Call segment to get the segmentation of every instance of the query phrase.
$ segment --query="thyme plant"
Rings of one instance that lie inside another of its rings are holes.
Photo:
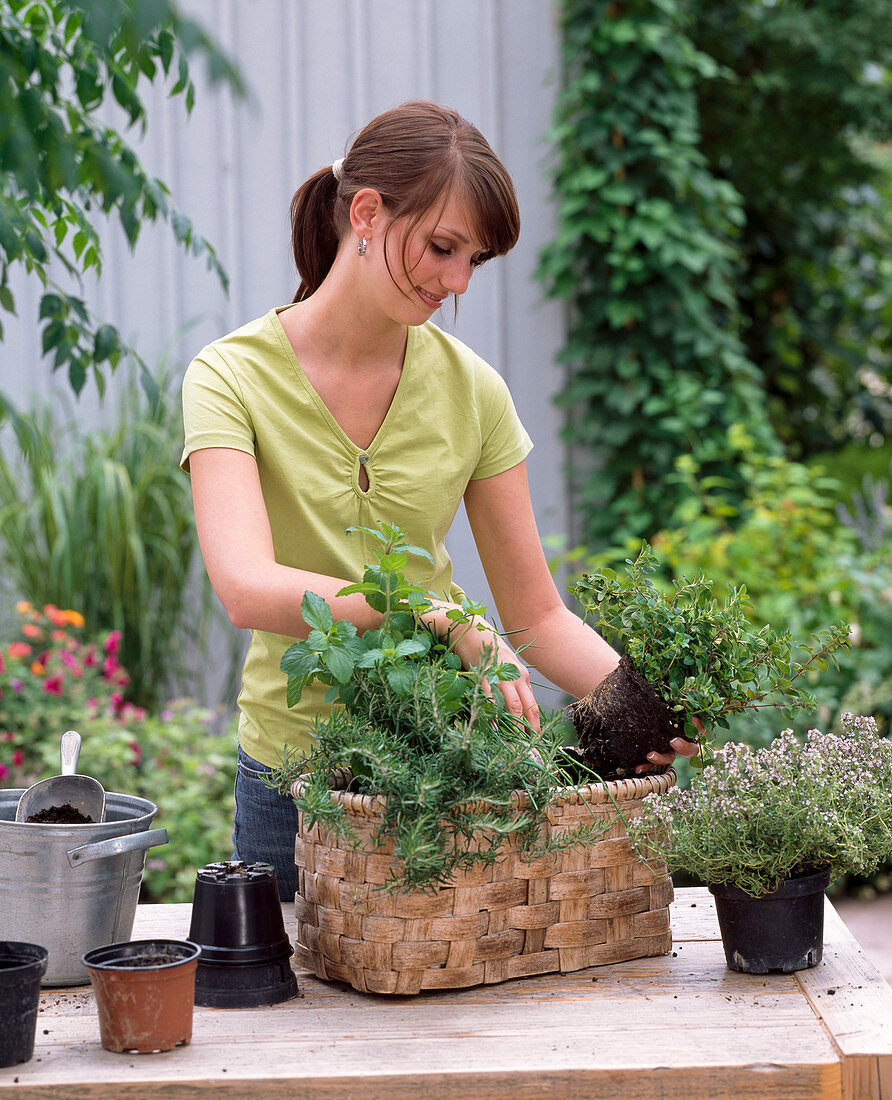
[[[811,730],[803,743],[787,729],[767,747],[755,751],[747,744],[730,742],[717,751],[713,765],[694,778],[689,789],[674,788],[663,794],[646,796],[641,818],[628,826],[632,843],[647,843],[650,854],[666,861],[669,871],[686,870],[707,884],[730,883],[755,896],[773,890],[786,878],[829,869],[833,878],[847,873],[870,874],[892,849],[892,742],[878,735],[875,719],[845,714],[840,734]]]
[[[559,715],[544,719],[539,732],[507,712],[497,682],[517,677],[517,668],[490,659],[465,670],[450,644],[458,632],[476,628],[483,608],[470,603],[449,613],[452,623],[447,637],[436,637],[421,618],[432,607],[428,593],[403,575],[410,555],[429,556],[425,550],[404,543],[402,530],[384,524],[380,530],[364,529],[381,543],[375,564],[366,566],[362,582],[349,585],[339,594],[360,593],[382,616],[382,625],[359,636],[352,623],[334,620],[329,606],[320,596],[307,592],[301,613],[312,629],[307,639],[294,642],[283,655],[289,706],[297,702],[304,687],[317,680],[329,685],[333,711],[316,723],[314,748],[307,756],[287,751],[269,781],[287,793],[296,777],[306,775],[303,793],[296,801],[311,826],[320,823],[341,835],[352,835],[343,807],[331,796],[330,779],[342,769],[349,769],[353,789],[383,796],[383,818],[375,840],[391,839],[395,847],[394,868],[386,887],[433,889],[463,870],[504,858],[504,843],[511,838],[530,859],[556,849],[590,843],[602,836],[609,824],[597,820],[544,841],[541,836],[547,806],[573,779],[563,770],[565,721]]]

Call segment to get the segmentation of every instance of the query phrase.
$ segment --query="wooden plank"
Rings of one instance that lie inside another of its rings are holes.
[[[242,1097],[304,1096],[312,1100],[402,1100],[422,1094],[434,1100],[522,1100],[550,1096],[683,1100],[748,1094],[753,1098],[888,1097],[886,1037],[882,1024],[889,987],[875,984],[844,927],[829,914],[825,974],[839,982],[838,992],[828,995],[820,975],[740,975],[726,968],[708,891],[680,891],[671,913],[675,943],[670,954],[566,974],[548,974],[486,987],[391,997],[365,995],[297,969],[300,997],[284,1004],[254,1009],[196,1009],[192,1044],[161,1055],[127,1056],[102,1051],[91,987],[43,991],[35,1058],[26,1065],[0,1071],[0,1089],[15,1087],[15,1097],[104,1098],[193,1098],[204,1092]],[[187,936],[191,906],[140,906],[133,938]],[[287,931],[294,935],[294,906],[284,906]]]
[[[843,1100],[859,1100],[864,1096],[892,1100],[892,990],[875,968],[839,916],[828,899],[826,903],[823,958],[818,967],[799,972],[795,977],[840,1054],[843,1066]]]

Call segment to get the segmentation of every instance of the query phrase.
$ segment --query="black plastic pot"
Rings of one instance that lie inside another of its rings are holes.
[[[727,964],[730,969],[747,973],[764,974],[773,971],[791,972],[816,966],[822,959],[824,914],[824,892],[829,883],[829,872],[823,871],[786,880],[776,891],[754,897],[731,885],[715,884],[708,887],[714,898]]]
[[[0,941],[0,1067],[7,1067],[29,1061],[33,1056],[41,981],[48,965],[48,951],[44,946],[18,941]]]
[[[196,875],[189,939],[201,945],[202,951],[196,975],[195,1004],[212,1007],[253,1007],[278,1003],[298,995],[297,982],[289,962],[293,949],[285,931],[274,867],[264,863],[246,864],[240,860],[209,864]]]

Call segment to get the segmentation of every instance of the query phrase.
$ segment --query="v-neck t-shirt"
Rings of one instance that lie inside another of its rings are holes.
[[[389,409],[371,445],[363,450],[347,437],[302,370],[278,317],[283,306],[206,346],[188,367],[183,386],[185,445],[180,465],[188,471],[190,453],[203,448],[232,448],[254,456],[270,524],[276,562],[353,582],[361,579],[365,565],[375,560],[376,540],[347,528],[392,524],[406,531],[407,542],[427,549],[434,562],[410,555],[405,575],[437,595],[458,602],[464,594],[455,583],[445,540],[469,481],[493,476],[521,463],[532,447],[501,376],[463,343],[430,323],[409,327],[401,376]],[[306,688],[297,707],[286,707],[286,676],[280,669],[281,656],[293,638],[253,629],[244,666],[239,700],[239,740],[246,753],[270,767],[279,764],[286,745],[302,753],[311,748],[313,720],[329,712],[323,684]],[[364,467],[369,485],[363,490],[359,470]]]

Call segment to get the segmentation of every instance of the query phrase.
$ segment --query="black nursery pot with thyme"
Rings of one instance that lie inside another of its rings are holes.
[[[822,960],[824,891],[832,879],[850,873],[869,875],[892,850],[892,742],[879,734],[873,717],[842,715],[840,731],[810,731],[803,742],[787,729],[761,750],[731,742],[716,751],[715,760],[683,790],[677,788],[644,800],[640,820],[629,824],[632,835],[648,841],[655,856],[664,858],[670,871],[685,871],[707,884],[714,897],[728,967],[747,972],[793,971],[815,966]]]
[[[726,962],[730,969],[744,973],[765,974],[773,971],[792,972],[817,966],[822,959],[825,899],[824,894],[830,880],[829,870],[787,878],[774,890],[755,897],[730,884],[712,884],[708,887],[714,898]]]

